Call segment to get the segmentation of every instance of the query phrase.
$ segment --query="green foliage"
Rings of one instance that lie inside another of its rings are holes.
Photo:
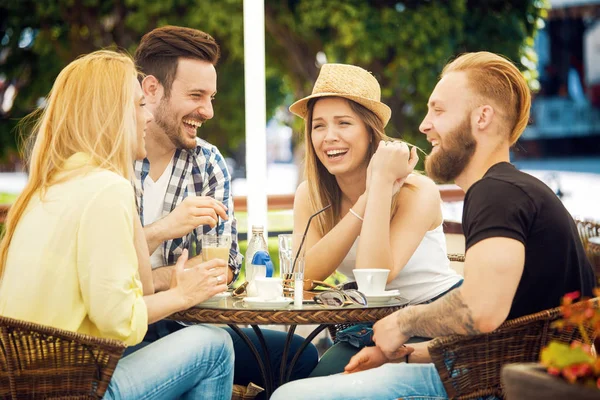
[[[540,355],[540,360],[542,364],[548,367],[555,367],[559,369],[565,368],[574,364],[589,363],[593,362],[594,357],[592,356],[581,347],[573,347],[568,344],[556,342],[551,342],[548,346],[543,349]]]
[[[569,344],[553,341],[543,348],[540,354],[540,361],[550,374],[564,378],[569,382],[600,389],[600,359],[592,348],[594,339],[600,334],[600,311],[592,301],[576,301],[580,296],[580,292],[574,291],[563,296],[561,308],[562,318],[553,322],[552,328],[563,330],[570,330],[577,329],[581,335],[583,342],[573,341]],[[600,296],[600,288],[594,288],[594,297]],[[589,329],[593,330],[590,335]]]
[[[315,57],[321,51],[326,54],[328,62],[354,63],[372,71],[382,84],[383,99],[394,111],[388,130],[389,135],[403,137],[426,149],[428,145],[418,131],[418,125],[424,114],[426,101],[444,64],[458,53],[484,49],[501,53],[516,61],[535,89],[537,83],[535,70],[536,56],[532,48],[534,35],[546,14],[547,0],[476,1],[472,0],[409,0],[401,2],[386,0],[265,0],[267,118],[279,107],[309,93],[318,73]],[[16,120],[35,108],[39,98],[47,94],[58,72],[78,55],[102,48],[119,47],[133,53],[141,36],[155,27],[167,24],[189,26],[209,32],[221,44],[222,58],[218,67],[219,77],[218,95],[214,105],[216,117],[200,130],[200,135],[217,145],[227,154],[244,141],[243,0],[78,0],[0,0],[0,40],[6,40],[0,46],[0,72],[18,87],[18,95],[9,116],[0,114],[0,158],[17,145],[13,128]],[[20,40],[24,32],[32,32],[34,40],[29,43]],[[300,128],[300,121],[295,119],[296,128]]]
[[[429,148],[423,136],[418,133],[418,126],[425,113],[427,100],[445,63],[460,53],[467,51],[487,50],[503,54],[516,62],[530,81],[533,88],[537,86],[535,69],[537,60],[532,48],[533,38],[546,15],[547,1],[471,1],[465,0],[391,1],[381,0],[368,2],[357,0],[297,0],[283,2],[267,1],[267,31],[270,35],[268,51],[282,73],[282,77],[294,91],[295,99],[309,94],[318,72],[314,57],[320,50],[326,54],[328,62],[357,64],[372,72],[381,83],[383,101],[392,108],[393,114],[388,130],[389,135],[403,138],[424,148]],[[296,127],[300,131],[301,125],[298,120]]]

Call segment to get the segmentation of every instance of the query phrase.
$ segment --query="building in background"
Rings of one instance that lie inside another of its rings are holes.
[[[514,159],[565,158],[586,158],[590,162],[579,162],[574,170],[578,170],[600,173],[600,1],[564,0],[551,0],[552,7],[544,28],[540,30],[536,39],[535,48],[539,58],[538,66],[540,86],[540,90],[534,97],[531,113],[531,125],[527,128],[514,152]]]

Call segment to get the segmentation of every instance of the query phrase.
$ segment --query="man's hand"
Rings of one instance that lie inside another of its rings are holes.
[[[402,346],[407,342],[410,337],[403,334],[399,329],[397,321],[398,313],[404,310],[400,310],[391,314],[374,324],[373,329],[374,333],[373,340],[388,360],[395,360],[403,356],[405,350]]]
[[[218,216],[224,220],[228,220],[227,209],[225,205],[211,197],[203,196],[188,196],[168,215],[160,221],[161,227],[167,236],[166,240],[184,236],[199,226],[203,225],[207,225],[213,228],[218,224]]]
[[[388,362],[398,361],[388,359],[378,346],[374,346],[372,347],[365,347],[358,353],[352,357],[345,369],[345,373],[354,373],[378,367]],[[397,358],[403,358],[407,355],[412,353],[414,349],[410,347],[401,347],[397,353],[400,356]]]

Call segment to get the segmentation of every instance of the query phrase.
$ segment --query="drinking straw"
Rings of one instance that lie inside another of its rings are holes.
[[[318,211],[309,218],[305,229],[302,238],[301,242],[293,262],[291,273],[294,273],[295,266],[301,250],[305,241],[306,236],[312,220],[313,218],[326,210],[331,207],[331,203],[322,209]]]

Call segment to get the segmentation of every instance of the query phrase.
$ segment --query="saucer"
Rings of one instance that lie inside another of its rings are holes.
[[[288,306],[294,299],[283,297],[279,297],[275,299],[271,300],[264,300],[259,297],[246,297],[242,299],[244,303],[251,307],[260,308],[280,308]]]
[[[218,303],[220,300],[225,299],[229,297],[231,297],[231,292],[226,291],[228,292],[225,292],[219,293],[206,300],[205,301],[198,304],[199,305],[209,305]]]
[[[393,300],[400,295],[400,290],[388,290],[386,291],[375,294],[370,294],[364,293],[365,296],[369,305],[381,304],[385,304]]]

